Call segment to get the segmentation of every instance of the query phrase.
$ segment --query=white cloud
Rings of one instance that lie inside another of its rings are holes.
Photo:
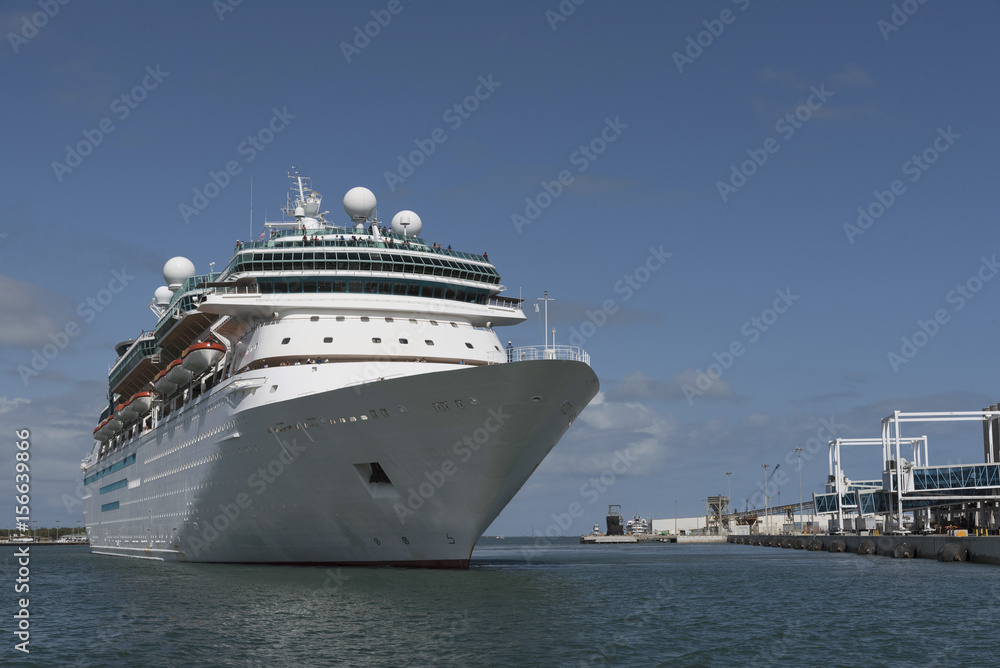
[[[9,399],[5,396],[0,396],[0,414],[1,414],[16,410],[19,407],[31,403],[29,399],[17,397]]]
[[[686,369],[670,380],[660,380],[649,377],[639,371],[626,375],[608,391],[608,398],[614,401],[647,400],[685,401],[689,398],[685,393],[685,385],[694,400],[707,399],[724,400],[737,398],[728,381],[723,378],[713,380],[694,369]]]
[[[19,347],[27,349],[38,346],[41,340],[64,329],[68,322],[75,319],[72,312],[73,302],[66,297],[29,283],[5,276],[0,276],[0,344]]]
[[[545,460],[540,468],[541,473],[585,475],[598,475],[607,470],[618,460],[619,470],[623,464],[627,466],[626,475],[644,475],[659,467],[670,454],[668,440],[674,429],[673,417],[665,417],[643,404],[631,402],[627,403],[608,402],[600,392],[581,415],[573,429]]]

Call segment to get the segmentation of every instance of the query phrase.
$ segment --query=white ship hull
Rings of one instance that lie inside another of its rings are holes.
[[[397,377],[344,387],[351,378],[364,377],[360,364],[343,363],[276,367],[243,373],[230,378],[100,463],[93,471],[135,455],[134,463],[86,484],[84,511],[92,552],[164,560],[257,563],[301,563],[467,567],[475,542],[519,489],[598,390],[598,380],[586,363],[561,360],[541,360],[480,366],[395,363]]]

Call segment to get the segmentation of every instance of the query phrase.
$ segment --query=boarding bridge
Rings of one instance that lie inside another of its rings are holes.
[[[1000,408],[997,404],[981,411],[914,413],[896,412],[882,421],[882,437],[878,439],[836,439],[829,442],[830,474],[825,494],[813,494],[817,514],[831,516],[831,529],[843,531],[853,523],[858,530],[866,527],[866,518],[881,517],[887,526],[901,526],[904,514],[936,507],[960,507],[966,504],[1000,500]],[[912,422],[939,422],[944,421],[983,421],[985,463],[962,465],[929,466],[927,437],[902,437],[900,425]],[[882,480],[852,481],[842,472],[842,446],[877,446],[882,446]],[[909,460],[903,456],[905,448],[909,448]]]

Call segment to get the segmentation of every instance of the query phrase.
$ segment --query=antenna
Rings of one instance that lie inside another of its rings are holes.
[[[252,213],[253,199],[253,178],[251,175],[250,200],[250,212],[249,231],[249,235],[248,240],[253,242],[253,217]]]

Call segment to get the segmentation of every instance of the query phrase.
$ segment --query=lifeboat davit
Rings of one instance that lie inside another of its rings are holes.
[[[222,356],[225,352],[225,348],[222,344],[208,342],[194,344],[183,351],[182,357],[182,367],[196,376],[213,366]]]
[[[153,381],[153,386],[156,392],[158,392],[166,396],[170,394],[176,390],[177,385],[167,380],[166,377],[167,369],[162,370],[155,377]]]
[[[182,360],[176,359],[168,366],[164,377],[167,382],[177,387],[187,383],[192,377],[193,373],[182,366]]]

